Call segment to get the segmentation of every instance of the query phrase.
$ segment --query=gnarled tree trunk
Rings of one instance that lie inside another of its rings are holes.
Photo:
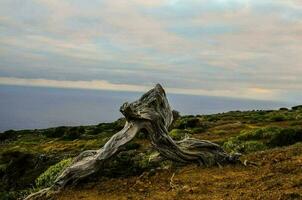
[[[60,176],[56,180],[54,185],[50,188],[45,189],[37,193],[32,194],[26,198],[27,200],[38,199],[45,196],[50,191],[57,191],[69,184],[73,184],[82,179],[100,170],[105,162],[119,151],[123,145],[131,141],[141,129],[146,130],[153,146],[160,154],[162,156],[173,161],[184,163],[196,163],[207,166],[226,163],[236,162],[238,158],[237,156],[233,157],[228,154],[218,145],[208,141],[195,139],[191,138],[187,138],[181,141],[174,141],[168,134],[168,130],[173,121],[173,113],[167,100],[165,92],[161,85],[157,84],[155,87],[146,93],[138,100],[129,104],[130,103],[125,103],[121,106],[120,110],[126,119],[126,123],[123,129],[111,137],[111,138],[100,150],[95,150],[85,151],[75,158],[72,164],[64,170]]]

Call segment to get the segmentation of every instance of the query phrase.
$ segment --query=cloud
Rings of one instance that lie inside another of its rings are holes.
[[[302,60],[302,5],[300,0],[203,0],[199,1],[189,0],[157,0],[151,1],[133,0],[125,1],[93,0],[89,1],[29,0],[24,1],[4,0],[0,2],[0,76],[32,80],[73,81],[69,84],[80,88],[80,83],[89,88],[97,87],[91,84],[94,80],[101,80],[111,84],[149,87],[158,82],[162,83],[172,91],[180,93],[247,97],[271,99],[281,98],[290,101],[300,98],[293,94],[302,88],[302,70],[301,66]],[[49,86],[54,83],[46,81]]]
[[[0,85],[5,85],[28,86],[44,87],[65,88],[83,89],[102,90],[123,91],[140,92],[144,92],[150,89],[152,86],[139,85],[127,84],[117,84],[111,83],[107,81],[102,80],[82,81],[70,81],[60,80],[38,79],[29,79],[10,77],[0,77]],[[214,96],[237,97],[253,99],[270,99],[277,94],[270,90],[262,88],[250,88],[247,90],[238,91],[226,90],[216,90],[194,89],[189,89],[170,87],[166,87],[167,92],[177,94],[200,95]]]
[[[103,80],[83,81],[68,81],[58,80],[36,79],[26,79],[10,77],[0,77],[0,84],[5,85],[29,86],[47,87],[62,88],[67,88],[88,89],[104,90],[123,91],[142,91],[146,90],[146,87],[137,85],[123,84],[112,84],[108,82]]]

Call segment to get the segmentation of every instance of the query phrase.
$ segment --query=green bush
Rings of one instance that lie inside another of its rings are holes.
[[[0,192],[0,200],[12,200],[17,199],[14,194],[12,194],[9,192]]]
[[[237,138],[233,137],[234,138],[231,138],[226,142],[223,144],[223,147],[226,151],[234,153],[235,152],[242,152],[243,147],[242,144]]]
[[[220,120],[222,118],[220,118],[216,115],[210,115],[206,117],[206,120],[210,122],[215,122]]]
[[[266,128],[255,129],[257,130],[242,131],[241,133],[237,138],[242,141],[253,140],[263,140],[268,139],[272,137],[272,135],[278,134],[282,129],[278,127],[264,127]]]
[[[244,142],[243,145],[244,153],[259,151],[261,151],[267,149],[267,146],[261,142],[257,141],[246,141],[248,142]]]
[[[232,138],[234,139],[229,140],[223,144],[223,146],[225,150],[233,153],[238,152],[243,153],[247,153],[264,150],[267,149],[267,146],[261,142],[259,141],[241,141],[236,138]]]
[[[80,133],[78,128],[76,127],[72,127],[74,128],[71,128],[67,131],[64,133],[63,139],[68,140],[73,140],[78,139],[81,135],[81,133]]]
[[[242,141],[251,140],[258,140],[262,138],[263,132],[261,129],[256,129],[258,130],[254,130],[244,131],[246,130],[241,131],[239,135],[236,137],[237,139]]]
[[[296,115],[294,119],[297,120],[302,120],[302,114],[301,113],[297,115]]]
[[[260,129],[261,131],[262,129],[262,137],[261,139],[267,140],[271,140],[274,136],[279,134],[283,129],[284,128],[274,127],[268,127]]]
[[[286,117],[282,114],[275,114],[271,116],[270,119],[271,122],[279,122],[287,120],[286,119]]]
[[[110,123],[101,123],[96,126],[91,133],[92,134],[96,135],[97,134],[105,132],[115,132],[121,130],[123,128],[125,123],[125,119],[123,118],[121,118],[114,122]]]
[[[98,126],[94,128],[93,127],[92,131],[89,132],[90,135],[96,135],[101,133],[105,130],[101,127]]]
[[[244,153],[261,150],[274,147],[291,145],[296,143],[302,140],[302,128],[289,128],[269,127],[265,127],[267,128],[262,128],[254,130],[247,131],[243,131],[237,136],[231,138],[227,141],[223,145],[226,150],[232,152],[240,152]]]
[[[288,124],[291,126],[302,126],[302,121],[294,121]]]
[[[250,123],[256,123],[265,121],[266,118],[265,115],[264,115],[260,113],[254,113],[256,114],[251,114],[253,115],[246,117],[248,118]]]
[[[79,127],[78,128],[78,132],[82,135],[83,133],[84,135],[86,131],[85,128],[86,127],[81,126]]]
[[[302,105],[300,105],[292,107],[292,110],[302,110]]]
[[[62,137],[68,129],[67,127],[62,126],[60,127],[55,128],[54,132],[54,136],[57,137]]]
[[[194,117],[190,118],[192,117],[185,117],[178,119],[174,124],[174,128],[179,129],[184,129],[197,127],[199,124],[199,119]]]
[[[197,127],[195,128],[191,128],[187,130],[188,132],[192,134],[201,133],[205,132],[207,130],[203,127]]]
[[[6,131],[2,133],[0,133],[0,142],[2,141],[9,140],[13,140],[17,138],[17,132],[13,130],[9,130],[7,131]]]
[[[280,146],[284,146],[291,145],[297,142],[302,141],[302,129],[288,128],[284,129],[282,129],[279,133],[272,135],[271,139],[269,140],[267,144],[272,147]]]
[[[53,184],[55,180],[62,171],[71,164],[72,160],[70,157],[69,159],[65,159],[60,161],[60,162],[56,164],[51,166],[36,179],[35,183],[38,188],[42,188],[49,187]]]
[[[186,131],[179,129],[174,129],[170,131],[169,134],[172,139],[176,140],[180,140],[184,138],[186,134]]]
[[[44,135],[49,138],[59,138],[63,136],[68,129],[67,127],[61,126],[62,127],[58,127],[53,129],[47,129],[43,132],[43,136]]]
[[[78,139],[81,135],[85,133],[85,129],[83,126],[77,127],[73,127],[69,128],[69,127],[68,127],[63,126],[55,128],[47,129],[43,132],[43,136],[44,135],[49,138],[62,138],[66,140],[71,140]]]

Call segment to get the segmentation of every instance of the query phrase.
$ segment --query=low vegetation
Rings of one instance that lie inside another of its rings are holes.
[[[50,186],[59,173],[71,162],[73,157],[88,149],[99,149],[115,133],[123,127],[124,119],[120,119],[112,123],[102,123],[92,126],[66,127],[60,127],[38,130],[25,130],[17,131],[11,130],[0,133],[0,199],[17,199],[23,197],[35,188],[42,188]],[[227,152],[239,152],[254,162],[258,162],[258,156],[265,155],[267,160],[265,165],[271,165],[274,159],[279,160],[278,154],[295,156],[287,152],[299,154],[298,150],[302,149],[302,106],[296,106],[291,109],[283,108],[277,110],[261,111],[235,111],[210,115],[184,116],[179,118],[173,125],[169,134],[174,140],[180,140],[191,136],[196,138],[209,140],[220,144]],[[172,175],[187,168],[169,161],[162,160],[156,151],[152,148],[147,139],[147,135],[142,132],[134,141],[124,146],[124,151],[120,152],[116,157],[108,162],[102,171],[88,180],[91,184],[100,185],[106,188],[100,192],[110,196],[103,199],[114,199],[115,191],[113,183],[118,184],[118,180],[123,180],[128,183],[121,183],[125,189],[135,177],[144,177],[152,182],[154,175],[159,181],[158,189],[147,181],[141,192],[137,193],[129,188],[129,194],[134,193],[134,199],[141,199],[144,195],[151,194],[152,188],[156,189],[160,193],[164,193],[159,184],[165,184],[164,179],[169,182]],[[295,175],[296,171],[289,171],[282,165],[284,173],[294,173],[290,176],[293,180],[291,190],[276,194],[279,199],[290,199],[291,195],[301,197],[295,190],[301,188],[301,178]],[[187,191],[193,195],[191,199],[196,199],[195,193],[202,196],[197,186],[186,188],[182,187],[169,188],[167,193],[181,200],[181,196],[177,196],[177,191]],[[216,168],[211,169],[197,168],[191,172],[192,180],[204,173],[219,173]],[[249,174],[251,169],[238,168],[230,167],[230,173]],[[283,190],[283,183],[272,185],[264,180],[264,187],[270,187],[274,190]],[[179,185],[186,184],[185,176],[178,174],[178,179],[174,181]],[[234,184],[228,181],[232,179],[225,174],[221,176],[225,184]],[[131,185],[140,192],[140,182]],[[291,157],[287,157],[288,166],[295,162]],[[72,199],[66,192],[60,199]],[[204,184],[215,184],[205,178]],[[229,191],[234,189],[227,185],[220,189],[225,190],[230,187]],[[260,180],[264,175],[255,171]],[[273,177],[275,172],[266,171]],[[254,199],[246,195],[245,199]],[[220,196],[220,200],[228,198]],[[111,182],[109,186],[102,185]],[[278,172],[281,177],[283,172]],[[256,178],[251,175],[251,179]],[[267,199],[264,195],[262,199]]]
[[[278,147],[282,146],[286,146],[302,141],[302,128],[299,127],[293,128],[269,127],[263,128],[257,128],[253,130],[241,131],[239,135],[231,138],[223,145],[226,150],[232,152],[248,153],[250,152],[264,150],[270,148]]]
[[[55,180],[62,171],[71,164],[72,160],[71,158],[67,158],[69,159],[64,159],[59,162],[56,164],[51,166],[44,172],[35,180],[35,184],[37,188],[44,188],[49,187],[53,184]]]

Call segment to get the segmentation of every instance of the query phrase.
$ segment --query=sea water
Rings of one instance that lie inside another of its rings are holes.
[[[139,98],[143,94],[136,92],[125,92],[98,90],[66,89],[39,87],[7,86],[0,85],[0,132],[10,129],[34,129],[61,126],[69,126],[97,124],[103,122],[110,122],[122,117],[119,111],[120,106],[126,101],[130,102]],[[288,104],[282,102],[266,101],[243,99],[220,97],[214,97],[190,95],[168,94],[168,98],[173,109],[177,110],[182,114],[209,114],[237,110],[276,109],[280,107],[289,106]]]

